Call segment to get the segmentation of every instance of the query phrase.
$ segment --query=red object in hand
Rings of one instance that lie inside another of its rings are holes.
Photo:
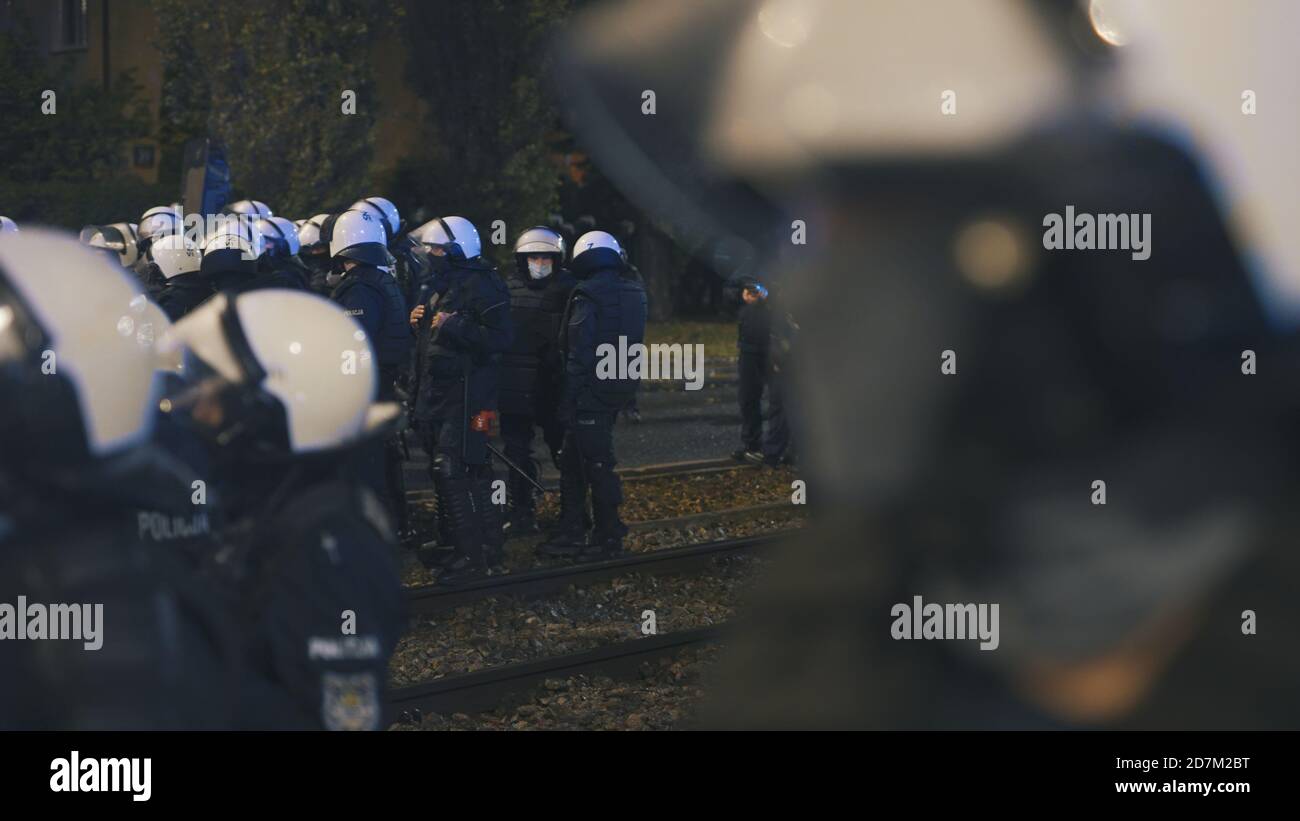
[[[490,431],[492,422],[496,416],[496,411],[484,410],[475,415],[471,421],[471,430],[485,433]]]

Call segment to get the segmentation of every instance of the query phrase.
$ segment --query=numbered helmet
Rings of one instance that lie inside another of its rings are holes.
[[[371,197],[356,201],[348,210],[369,210],[382,218],[387,228],[390,241],[397,236],[401,226],[401,219],[397,207],[389,200],[382,197]]]
[[[300,243],[297,232],[290,221],[282,217],[272,217],[258,220],[256,226],[263,237],[264,247],[264,254],[276,257],[282,257],[296,255],[300,249]]]
[[[253,217],[255,219],[272,217],[273,213],[269,207],[263,202],[254,200],[242,200],[229,204],[224,208],[224,213],[241,215]]]
[[[11,219],[4,216],[0,216],[0,234],[17,233],[19,230],[17,224]]]
[[[329,249],[331,257],[349,259],[379,267],[392,266],[393,261],[387,250],[388,235],[383,218],[368,210],[349,210],[340,214],[334,222],[330,232]]]
[[[574,245],[571,267],[576,276],[584,277],[602,268],[613,268],[620,269],[625,265],[621,246],[611,234],[603,231],[589,231],[581,236]]]
[[[156,360],[152,346],[141,344],[136,334],[139,312],[132,307],[140,292],[134,280],[103,255],[87,248],[70,235],[42,228],[31,228],[0,241],[0,447],[6,465],[29,465],[37,469],[63,467],[111,457],[148,439],[156,406],[153,379]]]
[[[173,326],[162,351],[183,350],[185,390],[167,400],[171,412],[187,412],[206,402],[208,411],[194,416],[205,436],[242,455],[269,459],[347,446],[396,415],[396,405],[371,406],[378,389],[372,347],[361,327],[337,305],[315,295],[286,289],[267,289],[236,294],[218,294]]]
[[[155,238],[151,247],[152,259],[167,280],[179,275],[200,271],[202,252],[184,233],[165,235]]]
[[[472,259],[481,255],[481,244],[478,231],[469,220],[458,216],[446,216],[429,221],[419,229],[419,241],[425,245],[443,248],[450,258]]]

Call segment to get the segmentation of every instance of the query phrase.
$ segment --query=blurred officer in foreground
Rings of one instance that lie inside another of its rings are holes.
[[[590,231],[576,241],[571,269],[579,281],[567,305],[561,347],[565,370],[559,416],[566,429],[562,455],[562,518],[556,535],[538,548],[543,556],[597,558],[617,555],[623,551],[622,541],[628,530],[619,515],[623,485],[614,470],[613,429],[618,414],[634,397],[639,385],[635,379],[617,377],[626,371],[627,363],[617,363],[613,378],[603,378],[606,369],[598,367],[598,349],[605,345],[621,351],[643,342],[647,313],[646,294],[638,282],[623,276],[623,258],[617,241],[606,232]],[[588,488],[591,498],[593,529],[588,540],[583,519]]]
[[[268,289],[245,293],[218,295],[174,326],[164,347],[183,353],[185,389],[169,397],[170,412],[198,432],[209,445],[214,480],[224,491],[223,508],[228,524],[220,533],[223,549],[209,569],[230,593],[243,631],[249,661],[266,686],[248,685],[242,719],[251,727],[351,729],[376,729],[383,726],[382,707],[388,660],[402,628],[401,588],[389,549],[394,537],[383,503],[352,475],[349,465],[355,449],[391,434],[399,410],[391,403],[371,405],[378,385],[370,346],[358,324],[325,299],[287,289]]]
[[[19,233],[19,230],[16,223],[11,219],[4,216],[0,216],[0,235]]]
[[[509,291],[490,261],[482,257],[478,230],[464,217],[446,216],[422,227],[419,239],[429,250],[432,275],[429,287],[434,295],[411,311],[410,322],[419,331],[418,386],[415,417],[430,464],[440,512],[446,516],[447,534],[454,549],[437,561],[444,568],[439,580],[450,584],[485,574],[489,565],[501,562],[503,537],[498,509],[491,502],[492,469],[487,448],[491,424],[497,413],[501,358],[513,339]]]
[[[386,248],[387,232],[380,218],[365,209],[342,212],[333,224],[329,247],[334,268],[342,272],[342,278],[329,297],[363,328],[375,351],[379,386],[379,401],[394,402],[397,398],[397,382],[408,362],[413,335],[408,323],[406,304],[391,270],[393,261]],[[376,492],[388,502],[402,538],[408,530],[401,450],[394,430],[394,437],[383,445],[379,472],[370,471]]]
[[[565,244],[558,232],[546,227],[533,227],[522,233],[515,243],[515,267],[508,279],[514,340],[502,359],[500,396],[501,432],[505,445],[505,456],[535,481],[540,473],[531,453],[535,427],[541,427],[543,439],[557,468],[565,430],[557,417],[563,368],[558,347],[562,316],[575,280],[564,268]],[[508,536],[536,532],[534,486],[523,476],[511,470],[508,482],[510,511],[505,527]]]
[[[82,605],[71,617],[72,636],[19,639],[10,620],[0,630],[0,727],[7,729],[218,729],[232,726],[239,675],[238,658],[215,599],[188,583],[188,575],[167,553],[141,539],[140,513],[192,515],[191,474],[148,442],[156,405],[153,334],[139,335],[143,296],[122,271],[68,236],[34,228],[0,240],[0,602],[18,609],[20,595],[32,606]]]
[[[775,251],[791,313],[818,319],[802,326],[793,375],[801,401],[797,431],[814,518],[756,608],[754,626],[730,643],[711,714],[716,725],[747,727],[1300,727],[1293,632],[1300,624],[1295,596],[1269,579],[1295,577],[1296,415],[1297,339],[1272,325],[1300,292],[1300,244],[1292,227],[1297,173],[1286,114],[1242,115],[1235,76],[1286,77],[1294,57],[1266,33],[1295,29],[1300,9],[1287,3],[1243,9],[1163,4],[1128,31],[1115,3],[944,3],[941,20],[909,3],[838,0],[765,4],[728,0],[704,5],[645,1],[602,7],[571,26],[561,68],[584,140],[610,176],[691,231],[762,238],[779,226],[791,240]],[[988,640],[936,640],[915,628],[938,607],[964,604],[1000,613]],[[1125,215],[1107,250],[1074,218],[1068,247],[1044,230],[1068,210],[1078,215]],[[652,127],[625,101],[646,87],[675,103]],[[627,32],[654,29],[635,54],[596,47]],[[1275,112],[1295,111],[1296,84],[1273,85]]]

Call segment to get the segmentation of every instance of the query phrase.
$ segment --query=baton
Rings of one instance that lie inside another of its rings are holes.
[[[509,467],[519,474],[540,492],[544,494],[553,491],[549,491],[541,485],[528,474],[516,465],[508,458],[489,443],[485,443],[488,450],[503,461]]]

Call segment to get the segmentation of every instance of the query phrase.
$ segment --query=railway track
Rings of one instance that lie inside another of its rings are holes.
[[[626,482],[631,482],[668,477],[699,475],[757,469],[757,465],[750,463],[739,463],[728,457],[711,459],[691,460],[617,469],[616,473]],[[431,486],[408,490],[406,494],[408,501],[423,501],[433,499],[435,494]],[[559,490],[558,479],[541,479],[542,486],[549,490]]]
[[[636,674],[642,664],[675,654],[684,649],[716,642],[722,636],[725,624],[706,627],[637,639],[604,646],[592,650],[520,663],[504,665],[470,673],[448,676],[423,683],[390,690],[387,703],[391,715],[401,723],[418,724],[424,713],[447,714],[479,712],[492,709],[508,697],[525,692],[552,678],[563,678],[578,675],[605,675],[615,679]]]
[[[488,577],[452,587],[434,584],[407,588],[406,597],[408,612],[412,615],[425,615],[441,612],[492,596],[539,596],[566,589],[570,585],[582,585],[632,572],[659,575],[689,571],[710,565],[714,559],[752,553],[771,546],[789,535],[789,530],[753,536],[631,554],[607,560],[546,568],[527,572]]]

